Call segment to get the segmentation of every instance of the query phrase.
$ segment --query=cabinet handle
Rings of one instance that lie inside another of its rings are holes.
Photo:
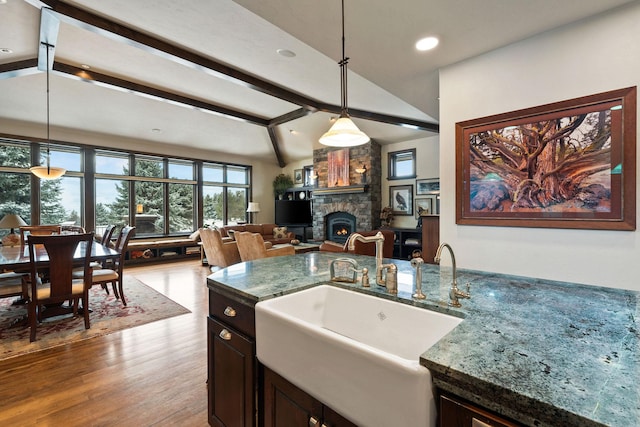
[[[318,419],[312,416],[309,420],[309,427],[316,427],[318,425],[319,421]]]
[[[236,310],[233,308],[229,306],[227,306],[224,311],[224,315],[228,316],[229,317],[235,317],[236,315]]]
[[[479,420],[475,418],[472,418],[472,427],[491,427],[491,425]]]
[[[228,330],[224,329],[219,333],[219,337],[224,340],[231,340],[232,336],[232,335]]]

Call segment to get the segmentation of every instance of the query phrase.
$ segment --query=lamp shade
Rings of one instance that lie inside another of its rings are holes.
[[[338,147],[350,147],[364,144],[370,141],[370,138],[358,128],[352,120],[347,115],[339,118],[332,126],[319,140],[320,143],[327,146]]]
[[[27,225],[25,221],[17,214],[6,214],[0,221],[0,229],[12,229]]]
[[[260,206],[258,202],[249,202],[248,208],[247,208],[246,212],[253,213],[260,212]]]
[[[36,176],[41,179],[56,179],[62,177],[66,173],[66,169],[59,167],[49,166],[35,166],[30,168],[31,173],[32,173]]]

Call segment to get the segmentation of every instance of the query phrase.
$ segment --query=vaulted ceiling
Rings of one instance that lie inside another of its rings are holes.
[[[310,157],[320,135],[326,131],[339,111],[340,0],[109,0],[40,1],[34,0],[0,0],[0,109],[0,134],[15,129],[29,129],[30,137],[44,136],[46,87],[42,41],[52,44],[51,103],[52,138],[83,141],[88,135],[172,144],[262,159],[282,166],[289,162]],[[346,47],[349,58],[349,106],[355,123],[373,139],[384,144],[432,136],[438,132],[438,69],[542,32],[602,13],[631,0],[512,0],[459,0],[454,2],[441,0],[346,0]],[[418,52],[413,46],[419,37],[438,35],[441,44],[431,52]],[[295,53],[295,57],[279,55],[278,48]],[[41,14],[42,6],[51,9]]]

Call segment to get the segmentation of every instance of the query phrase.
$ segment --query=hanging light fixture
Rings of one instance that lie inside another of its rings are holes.
[[[35,166],[30,168],[31,173],[41,179],[48,179],[46,180],[57,179],[66,173],[66,169],[59,167],[52,167],[50,164],[50,105],[49,84],[50,86],[49,77],[49,49],[54,46],[44,43],[46,54],[46,96],[47,128],[47,143],[46,166]]]
[[[341,72],[341,112],[340,116],[327,132],[318,141],[324,145],[336,147],[348,147],[361,145],[369,142],[370,138],[356,126],[349,116],[347,102],[347,67],[348,59],[345,55],[345,38],[344,34],[345,30],[344,17],[344,0],[342,0],[342,58],[339,64]]]

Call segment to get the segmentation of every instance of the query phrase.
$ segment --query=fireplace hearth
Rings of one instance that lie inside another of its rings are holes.
[[[339,243],[345,243],[349,235],[356,230],[356,217],[353,215],[346,212],[333,212],[325,216],[326,226],[326,239]]]

